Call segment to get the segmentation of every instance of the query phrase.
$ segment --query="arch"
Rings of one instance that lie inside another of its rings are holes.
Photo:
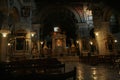
[[[46,6],[41,10],[38,12],[36,12],[40,15],[38,15],[39,17],[37,19],[39,18],[38,22],[39,20],[40,24],[44,24],[41,30],[42,30],[41,33],[41,35],[42,39],[46,39],[47,37],[45,36],[50,36],[52,34],[52,30],[54,29],[51,29],[55,26],[53,25],[57,26],[61,26],[59,27],[62,28],[62,31],[65,32],[65,33],[67,36],[68,37],[66,41],[68,43],[70,43],[70,38],[76,39],[76,28],[77,28],[76,24],[82,22],[81,19],[81,13],[80,15],[76,8],[74,7],[73,7],[62,5],[63,6],[56,5],[58,6],[54,5],[49,5],[51,6]],[[60,15],[53,15],[55,14],[59,13],[57,14],[63,14],[63,19],[65,14],[66,15],[64,20],[63,21],[61,17],[58,16]],[[60,19],[60,24],[58,21],[58,24],[56,20],[55,22],[56,22],[54,25],[54,21],[55,20],[57,19],[55,18]],[[51,19],[52,17],[53,19],[52,19],[53,21],[49,22]],[[60,12],[64,11],[63,12],[63,13]],[[51,43],[50,40],[49,42]],[[57,18],[58,17],[60,18]],[[67,23],[68,22],[70,23]],[[67,24],[69,25],[66,25]]]
[[[113,14],[111,9],[107,7],[108,8],[104,8],[103,11],[104,12],[103,15],[103,20],[105,21],[109,21],[112,14]]]
[[[79,12],[74,8],[67,6],[64,7],[66,8],[72,12],[75,16],[75,17],[79,23],[80,21],[81,23],[81,16],[80,18],[81,13],[80,15]]]
[[[118,33],[119,31],[119,24],[118,17],[116,16],[118,16],[116,12],[112,12],[114,11],[112,10],[108,7],[109,8],[105,8],[104,11],[103,20],[109,22],[109,26],[111,34],[112,33]]]
[[[54,6],[48,6],[42,9],[40,14],[39,17],[39,21],[42,23],[47,16],[51,13],[52,13],[53,9],[54,10],[58,8]],[[73,8],[68,6],[62,6],[60,7],[70,11],[74,14],[75,17],[78,22],[81,22],[80,14]],[[50,12],[50,10],[51,10],[51,11]]]
[[[20,20],[20,16],[19,11],[16,7],[13,7],[11,12],[10,15],[11,17],[12,15],[12,19],[13,18],[15,22]]]
[[[115,11],[113,11],[115,10],[110,8],[110,7],[105,7],[103,10],[104,14],[103,12],[103,20],[105,21],[109,21],[112,15],[118,16],[119,14]]]

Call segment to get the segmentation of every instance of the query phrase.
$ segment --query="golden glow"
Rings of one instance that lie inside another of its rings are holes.
[[[31,36],[34,37],[35,33],[36,32],[31,32]]]
[[[78,44],[79,42],[77,39],[76,43]]]
[[[90,44],[93,45],[93,43],[94,42],[90,41]]]
[[[0,34],[1,33],[3,37],[7,37],[7,33],[8,34],[11,32],[8,30],[0,30]]]
[[[43,41],[41,41],[40,43],[42,46],[43,42]]]
[[[115,40],[113,41],[116,43],[119,41]]]
[[[8,43],[8,47],[9,46],[12,44]]]
[[[7,33],[2,33],[3,37],[6,37],[7,35]]]
[[[60,39],[58,39],[57,42],[57,46],[62,46],[62,43]]]
[[[34,35],[35,34],[31,34],[32,38]]]
[[[94,69],[92,74],[95,75],[96,75],[96,70]]]
[[[99,35],[97,31],[95,34],[97,37]]]

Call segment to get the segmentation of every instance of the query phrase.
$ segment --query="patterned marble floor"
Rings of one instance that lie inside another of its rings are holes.
[[[66,71],[68,71],[74,68],[75,66],[77,69],[77,80],[120,80],[120,69],[116,68],[118,69],[112,68],[112,66],[103,64],[101,64],[94,66],[86,64],[85,64],[78,62],[64,62],[66,65],[65,69],[66,67]]]

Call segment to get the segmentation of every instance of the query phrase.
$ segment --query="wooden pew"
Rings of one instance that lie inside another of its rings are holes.
[[[37,73],[32,74],[34,73],[30,74],[22,75],[18,75],[18,76],[12,79],[17,80],[68,80],[68,79],[72,80],[76,80],[76,68],[73,68],[75,69],[68,72],[55,74],[45,73],[41,74]]]
[[[55,59],[51,60],[53,59],[49,60],[51,59],[46,60],[48,59],[43,60],[45,59],[39,59],[35,60],[30,60],[20,61],[6,62],[2,63],[2,66],[5,66],[3,68],[5,72],[12,73],[17,73],[15,74],[19,73],[23,74],[21,73],[28,73],[26,72],[32,73],[36,73],[36,72],[40,73],[41,72],[48,73],[52,73],[61,72],[59,71],[64,72],[65,72],[65,64],[60,63],[60,62]]]

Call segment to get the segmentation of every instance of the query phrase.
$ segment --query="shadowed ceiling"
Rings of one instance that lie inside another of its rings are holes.
[[[71,38],[72,39],[76,40],[76,23],[78,23],[78,22],[75,16],[71,11],[64,7],[62,7],[66,4],[66,2],[62,2],[58,3],[59,2],[54,2],[50,1],[52,2],[50,3],[44,1],[40,3],[40,1],[35,0],[37,1],[36,4],[37,2],[36,6],[37,4],[38,15],[39,15],[41,14],[41,10],[47,7],[51,6],[53,7],[49,9],[45,12],[44,16],[45,16],[43,20],[42,18],[42,23],[40,20],[40,24],[43,24],[43,26],[41,30],[41,33],[40,38],[41,36],[43,40],[48,40],[46,41],[50,42],[50,39],[49,39],[52,34],[53,30],[53,28],[57,26],[60,27],[61,31],[66,34],[67,43],[70,43]],[[64,3],[65,3],[65,4],[61,4]],[[36,17],[39,18],[41,17]],[[37,20],[39,20],[38,18]]]
[[[71,37],[72,39],[76,39],[76,27],[75,27],[77,22],[78,22],[73,13],[70,11],[64,8],[56,8],[53,10],[48,10],[48,13],[43,20],[42,22],[43,23],[39,22],[40,24],[44,24],[44,28],[43,26],[41,33],[42,32],[41,36],[44,40],[45,39],[51,40],[47,38],[49,37],[47,36],[51,36],[51,34],[53,31],[53,27],[58,26],[60,27],[63,32],[65,32],[68,40],[66,41],[70,42]],[[56,7],[59,6],[69,5],[70,6],[77,6],[84,2],[96,3],[100,3],[101,2],[115,10],[119,12],[119,6],[115,5],[119,3],[118,2],[113,0],[108,1],[110,0],[35,0],[37,11],[37,15],[39,15],[40,14],[42,9],[51,5]],[[38,16],[37,16],[38,18],[40,17]]]

